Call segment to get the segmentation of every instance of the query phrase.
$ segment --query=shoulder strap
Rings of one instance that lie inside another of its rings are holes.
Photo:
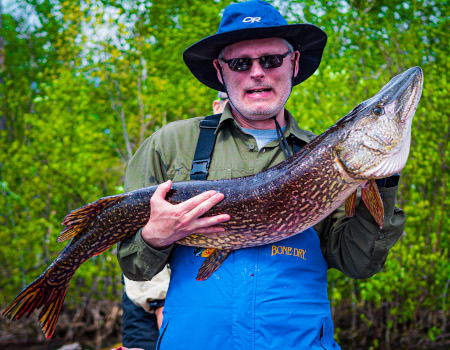
[[[200,132],[192,164],[190,176],[190,180],[206,180],[208,175],[208,171],[215,143],[216,137],[215,133],[221,117],[221,114],[217,114],[208,116],[201,120],[199,126],[200,128]]]

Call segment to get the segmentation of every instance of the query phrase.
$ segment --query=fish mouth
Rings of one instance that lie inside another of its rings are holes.
[[[395,100],[403,101],[405,103],[400,103],[396,113],[400,116],[400,120],[403,124],[414,115],[417,108],[418,103],[420,99],[423,87],[423,70],[419,67],[412,67],[405,72],[399,75],[397,81],[392,83],[400,85],[397,92],[390,96],[389,103]]]
[[[403,114],[403,118],[401,118],[401,122],[405,122],[414,116],[420,99],[423,87],[423,75],[422,70],[418,67],[416,68],[419,68],[418,74],[414,77],[415,81],[412,85],[413,93],[412,91],[411,95],[409,99],[408,108]]]

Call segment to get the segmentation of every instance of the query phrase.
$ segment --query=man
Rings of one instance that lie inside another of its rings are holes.
[[[173,181],[188,180],[199,134],[200,118],[175,122],[163,127],[144,143],[130,162],[126,175],[126,190],[161,183],[151,199],[151,216],[147,224],[134,236],[121,244],[118,257],[125,275],[134,280],[149,280],[169,261],[171,268],[171,281],[166,300],[159,349],[193,349],[210,348],[233,349],[339,349],[333,338],[333,326],[327,292],[327,268],[336,268],[352,278],[367,278],[381,270],[390,249],[402,233],[404,222],[404,213],[395,206],[398,176],[386,179],[379,189],[385,209],[384,227],[381,231],[363,204],[358,204],[354,218],[344,218],[339,210],[314,227],[277,243],[234,251],[207,281],[195,281],[196,274],[204,259],[204,250],[173,244],[178,240],[193,233],[201,233],[216,236],[224,232],[220,224],[230,219],[227,213],[207,218],[202,215],[223,199],[224,194],[208,191],[178,205],[172,205],[164,199]],[[299,128],[292,116],[284,107],[292,88],[312,75],[319,65],[326,40],[325,32],[310,24],[288,24],[278,11],[264,1],[251,1],[227,6],[217,33],[194,44],[184,52],[184,60],[196,78],[209,87],[228,93],[229,101],[217,126],[214,150],[208,171],[208,180],[235,177],[257,173],[282,161],[291,151],[314,138],[312,133]],[[303,254],[276,254],[281,246]]]

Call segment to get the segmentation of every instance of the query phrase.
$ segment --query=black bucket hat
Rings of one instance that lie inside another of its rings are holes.
[[[224,47],[241,41],[274,37],[285,38],[294,48],[300,52],[299,71],[292,85],[297,85],[311,76],[319,66],[327,39],[326,33],[315,25],[305,23],[289,24],[273,6],[266,2],[259,0],[230,4],[226,7],[218,30],[216,34],[203,39],[186,49],[183,54],[184,61],[195,77],[206,86],[219,91],[225,91],[223,86],[218,79],[213,62]]]

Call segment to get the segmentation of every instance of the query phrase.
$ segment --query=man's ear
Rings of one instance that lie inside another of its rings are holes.
[[[299,51],[294,51],[295,68],[294,77],[296,77],[298,73],[299,69],[299,65],[300,53]]]
[[[221,105],[220,101],[218,100],[214,100],[213,103],[213,113],[215,114],[219,113],[219,112]]]
[[[213,63],[216,70],[217,76],[218,79],[220,83],[224,84],[223,79],[222,81],[222,77],[220,73],[220,64],[218,60],[219,59],[214,59]]]

